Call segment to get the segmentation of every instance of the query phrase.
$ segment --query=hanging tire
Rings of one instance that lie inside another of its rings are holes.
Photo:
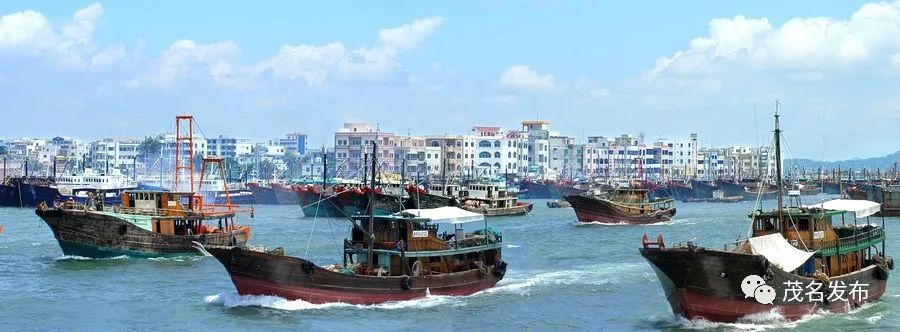
[[[880,265],[876,267],[875,276],[878,280],[882,280],[883,281],[888,279],[889,275],[889,271]]]
[[[120,225],[117,231],[120,236],[123,236],[127,234],[127,226],[125,225]]]
[[[498,277],[502,277],[505,276],[506,271],[507,267],[507,263],[502,260],[494,264],[493,270],[493,274]]]
[[[413,282],[411,278],[409,276],[405,275],[401,277],[401,285],[402,289],[406,290],[410,290],[413,286]]]

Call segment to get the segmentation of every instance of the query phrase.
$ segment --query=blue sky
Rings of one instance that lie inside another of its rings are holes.
[[[894,96],[900,73],[900,3],[869,3],[861,1],[753,1],[611,2],[529,1],[486,3],[479,1],[352,3],[311,3],[280,1],[108,2],[6,1],[0,5],[0,97],[4,102],[0,116],[15,124],[3,127],[2,137],[69,135],[92,138],[108,136],[142,136],[169,129],[176,113],[194,113],[204,134],[226,134],[264,139],[297,129],[309,133],[313,144],[330,144],[333,132],[345,121],[370,121],[397,133],[463,133],[476,124],[515,128],[519,120],[538,116],[550,120],[555,130],[578,137],[627,133],[678,138],[698,131],[706,145],[755,144],[754,108],[756,104],[760,138],[767,143],[774,98],[780,98],[784,106],[784,125],[792,156],[831,159],[883,155],[900,149],[900,98]]]

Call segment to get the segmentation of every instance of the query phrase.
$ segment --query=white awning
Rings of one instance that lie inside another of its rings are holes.
[[[880,210],[880,203],[864,200],[834,199],[836,200],[827,201],[822,203],[806,206],[809,208],[820,208],[826,210],[842,210],[854,213],[857,219],[864,218],[879,212]]]
[[[758,255],[762,255],[769,261],[780,268],[785,271],[790,272],[798,268],[806,262],[815,253],[798,249],[790,244],[780,233],[777,233],[768,235],[755,237],[749,239],[752,253]]]
[[[402,216],[411,216],[429,219],[435,223],[442,223],[459,224],[484,220],[484,216],[481,214],[471,212],[455,207],[440,207],[442,208],[426,209],[409,209],[398,212],[393,215]]]

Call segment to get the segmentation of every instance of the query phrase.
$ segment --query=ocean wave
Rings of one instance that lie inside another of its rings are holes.
[[[522,246],[518,245],[515,245],[509,244],[505,246],[508,248],[518,248]]]
[[[785,318],[780,312],[778,308],[774,308],[769,311],[748,315],[739,319],[736,323],[730,323],[712,322],[702,318],[694,319],[690,320],[682,317],[677,318],[676,324],[680,327],[693,330],[720,329],[733,329],[747,331],[763,331],[773,329],[778,329],[793,328],[801,324],[824,317],[827,313],[820,311],[803,316],[799,320],[791,321]]]
[[[607,285],[615,283],[627,275],[624,271],[634,269],[640,266],[640,264],[598,264],[569,270],[540,272],[533,275],[533,276],[522,279],[508,276],[495,287],[478,292],[487,294],[494,293],[511,293],[521,295],[528,295],[533,288],[556,285]]]
[[[179,256],[155,257],[149,258],[147,259],[153,261],[166,262],[189,262],[202,260],[207,256],[197,255],[183,255]]]
[[[130,257],[126,255],[121,255],[117,256],[102,258],[93,258],[74,255],[65,255],[58,257],[54,258],[55,261],[79,261],[102,260],[112,260],[127,259]]]
[[[669,225],[674,224],[672,220],[668,221],[662,221],[653,223],[639,224],[634,224],[623,222],[612,223],[595,221],[589,222],[576,222],[575,226],[587,227],[598,226],[652,226]]]
[[[278,296],[260,295],[241,295],[235,292],[207,296],[204,302],[212,304],[219,304],[229,308],[238,307],[260,307],[291,311],[337,309],[341,308],[352,309],[375,309],[386,310],[409,309],[422,309],[450,305],[464,305],[463,296],[439,296],[428,293],[423,298],[401,301],[394,301],[370,305],[357,305],[345,303],[332,303],[316,304],[300,300],[289,300]]]

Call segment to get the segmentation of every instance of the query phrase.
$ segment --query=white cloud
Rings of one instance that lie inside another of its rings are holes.
[[[97,70],[106,68],[124,59],[127,55],[125,46],[116,44],[118,45],[110,45],[93,55],[91,62],[91,68]]]
[[[688,49],[675,52],[672,56],[660,58],[646,77],[652,79],[663,77],[689,78],[722,75],[737,69],[794,71],[803,72],[801,76],[810,77],[809,72],[817,72],[853,69],[868,66],[875,68],[891,64],[891,56],[900,51],[900,1],[890,2],[866,3],[846,20],[839,20],[827,17],[800,17],[790,19],[780,26],[772,26],[767,18],[753,19],[738,15],[733,18],[719,18],[709,21],[709,36],[695,38],[690,43]]]
[[[557,89],[557,85],[552,74],[546,74],[542,75],[525,65],[515,65],[507,68],[500,76],[499,79],[500,85],[511,90],[532,91],[552,91]]]
[[[198,44],[191,40],[183,39],[175,42],[157,59],[151,68],[150,72],[145,75],[138,77],[137,82],[128,83],[132,85],[141,81],[145,81],[159,87],[171,87],[175,80],[184,77],[203,74],[208,75],[214,79],[232,78],[235,74],[229,61],[241,52],[236,44],[230,41],[216,43]]]
[[[443,17],[429,17],[427,18],[414,20],[413,22],[399,27],[383,29],[379,30],[379,42],[382,47],[393,49],[399,51],[409,50],[417,47],[423,40],[432,35],[437,28],[443,23]]]
[[[443,22],[442,17],[430,17],[416,20],[409,24],[394,28],[381,29],[375,45],[371,47],[361,47],[349,51],[342,43],[334,42],[322,46],[306,45],[284,45],[277,54],[250,67],[250,72],[257,76],[269,70],[276,79],[303,79],[308,86],[321,86],[332,76],[346,80],[379,80],[387,78],[399,65],[397,59],[399,53],[417,48],[426,38],[432,35]]]
[[[330,74],[348,53],[341,43],[332,43],[320,47],[300,44],[296,46],[284,45],[276,55],[254,66],[249,70],[255,75],[260,75],[263,71],[271,70],[273,77],[280,79],[303,79],[309,86],[318,86],[323,84]]]
[[[0,49],[23,52],[27,54],[52,54],[60,65],[71,68],[80,68],[84,66],[84,58],[90,56],[94,49],[91,43],[103,12],[102,6],[97,2],[75,12],[71,21],[56,29],[42,13],[31,10],[17,12],[0,17]]]

